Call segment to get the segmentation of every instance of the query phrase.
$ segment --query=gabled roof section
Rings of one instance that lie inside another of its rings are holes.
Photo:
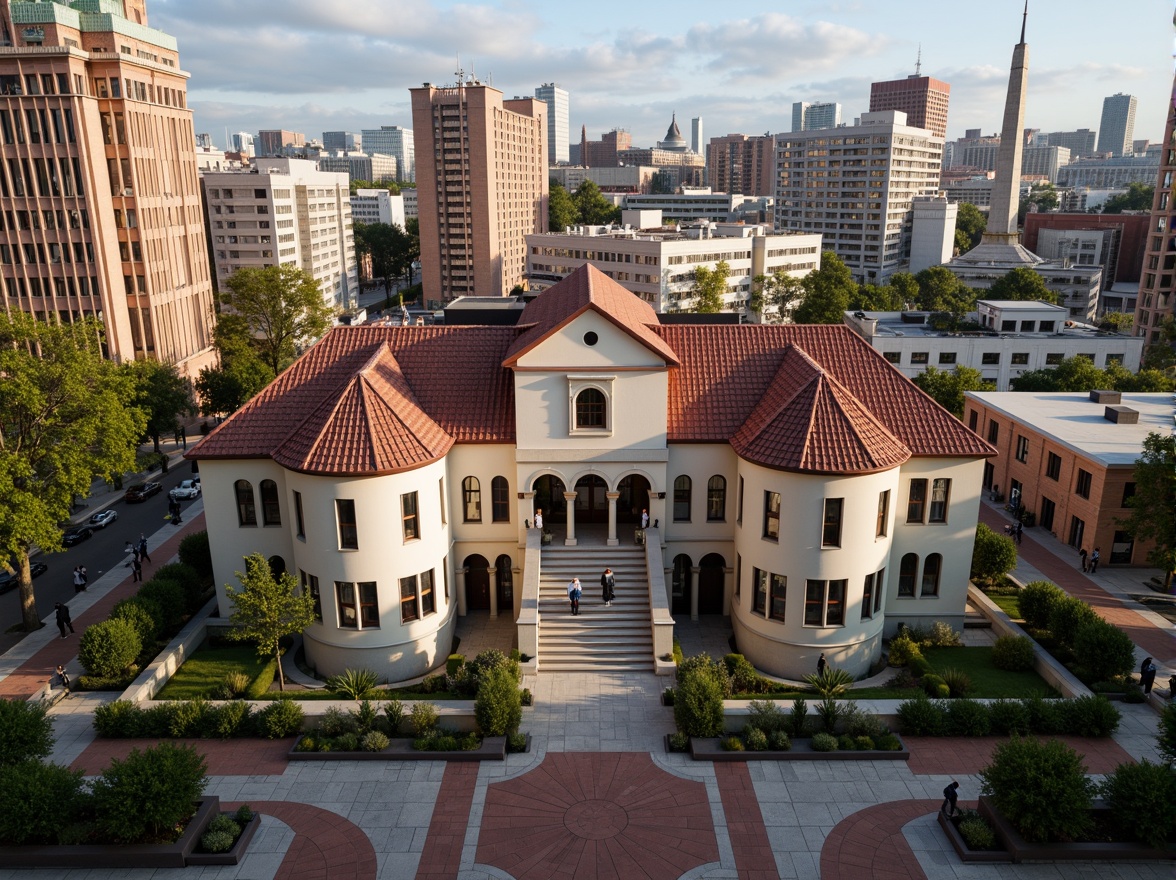
[[[910,458],[910,450],[873,417],[851,393],[793,344],[789,344],[774,378],[746,422],[731,439],[732,448],[743,458],[756,464],[780,470],[826,474],[856,474],[871,473],[896,467]]]
[[[388,345],[384,343],[378,346],[367,364],[353,376],[338,396],[325,398],[308,416],[294,435],[272,453],[273,460],[289,469],[305,473],[340,475],[373,475],[394,473],[419,467],[437,460],[446,454],[455,442],[420,407]]]
[[[549,337],[560,328],[589,309],[596,311],[666,361],[667,365],[677,365],[679,360],[672,347],[653,328],[659,326],[657,314],[650,305],[590,264],[585,264],[531,301],[524,309],[518,325],[522,332],[506,354],[502,366],[513,367],[520,357]]]

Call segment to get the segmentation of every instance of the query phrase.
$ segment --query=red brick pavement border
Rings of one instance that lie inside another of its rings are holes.
[[[249,805],[255,812],[271,816],[284,823],[294,831],[295,836],[275,876],[275,880],[374,880],[377,875],[377,858],[371,842],[367,835],[353,823],[338,814],[306,804],[276,801],[248,801]],[[241,803],[222,803],[225,809],[236,809]]]
[[[62,640],[55,635],[51,641],[0,682],[0,698],[26,699],[43,687],[59,664],[65,665],[77,655],[78,641],[88,626],[105,620],[116,603],[135,594],[139,586],[131,581],[129,568],[125,579],[82,614],[73,617],[76,634]],[[152,573],[176,554],[181,540],[187,535],[204,529],[204,512],[186,521],[162,543],[148,551],[154,561],[144,564],[143,571],[144,581],[149,580]],[[38,612],[43,614],[46,610],[39,607]]]
[[[991,762],[992,753],[999,744],[1009,741],[1004,737],[908,737],[902,739],[912,753],[907,768],[916,775],[958,775],[977,774]],[[1089,774],[1107,774],[1121,764],[1134,763],[1134,759],[1113,739],[1064,736],[1047,737],[1060,740],[1082,755]]]
[[[254,776],[263,775],[280,776],[288,766],[287,754],[294,742],[293,738],[274,740],[243,738],[228,740],[198,739],[173,739],[168,742],[193,745],[206,759],[209,776]],[[72,763],[70,770],[81,770],[87,775],[96,775],[108,766],[113,759],[125,759],[134,748],[140,750],[155,745],[160,741],[151,739],[98,739],[88,745]]]
[[[747,764],[742,762],[713,764],[737,869],[740,880],[773,880],[779,876]]]
[[[1068,593],[1089,603],[1101,617],[1124,630],[1136,645],[1154,657],[1164,666],[1176,666],[1176,634],[1158,628],[1135,611],[1122,606],[1120,599],[1097,584],[1098,574],[1090,575],[1084,574],[1078,565],[1078,554],[1074,553],[1072,562],[1067,562],[1036,541],[1030,529],[1024,533],[1023,542],[1017,549],[1020,556]],[[980,519],[999,533],[1010,519],[986,504],[980,503]]]
[[[429,829],[418,866],[416,880],[456,880],[459,872],[464,842],[469,822],[474,791],[479,769],[479,763],[460,763],[450,762],[446,766],[441,785],[434,807]]]
[[[863,809],[845,818],[831,830],[822,848],[820,860],[820,880],[928,880],[902,832],[903,826],[915,819],[938,809],[942,802],[928,799],[919,799],[884,803]]]

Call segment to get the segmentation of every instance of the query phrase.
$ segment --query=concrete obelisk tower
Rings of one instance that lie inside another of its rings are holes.
[[[1024,121],[1028,66],[1028,47],[1025,41],[1025,31],[1027,20],[1027,0],[1025,1],[1020,42],[1014,47],[1001,134],[990,212],[982,243],[1011,245],[1018,241],[1017,218],[1019,203],[1019,188],[1022,166]]]

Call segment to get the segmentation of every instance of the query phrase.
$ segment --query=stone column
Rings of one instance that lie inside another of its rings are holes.
[[[497,569],[495,565],[491,565],[488,570],[489,588],[490,616],[492,619],[498,617],[497,591]]]
[[[510,612],[512,619],[517,617],[520,600],[518,596],[520,590],[523,582],[522,577],[522,568],[515,566],[512,570],[512,605]]]
[[[459,616],[466,616],[468,612],[468,608],[466,592],[466,575],[468,572],[468,568],[462,567],[457,567],[455,571],[458,606],[458,612]]]
[[[673,567],[666,567],[664,570],[664,580],[666,591],[666,597],[667,607],[672,615],[673,597]]]
[[[698,606],[699,588],[699,580],[700,568],[694,565],[691,570],[690,609],[691,620],[696,622],[699,618]]]
[[[606,543],[609,546],[617,546],[619,542],[617,535],[617,501],[620,496],[620,492],[607,492],[606,497],[608,501],[608,537]]]
[[[734,567],[724,567],[724,585],[723,614],[727,616],[731,616],[735,593],[734,588]]]
[[[578,543],[575,536],[575,503],[578,492],[563,492],[566,504],[567,518],[567,530],[565,542],[565,546],[574,546]]]

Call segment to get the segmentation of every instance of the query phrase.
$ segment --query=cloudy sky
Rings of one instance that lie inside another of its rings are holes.
[[[923,72],[951,84],[948,137],[962,136],[965,127],[998,130],[1012,48],[1020,32],[1022,1],[849,0],[720,3],[683,0],[638,3],[600,0],[584,3],[488,0],[461,3],[444,0],[151,0],[150,24],[178,37],[182,67],[191,73],[189,98],[198,132],[206,131],[223,147],[225,132],[283,127],[317,137],[325,130],[358,130],[388,124],[412,126],[408,87],[452,83],[459,65],[510,95],[531,95],[536,86],[553,80],[569,91],[573,143],[585,123],[591,139],[615,127],[631,130],[635,145],[650,146],[663,137],[672,112],[689,138],[689,118],[702,115],[707,138],[733,131],[754,134],[789,130],[792,101],[839,101],[846,121],[868,109],[869,83],[912,74],[921,44]],[[1026,125],[1047,131],[1099,127],[1102,98],[1120,91],[1140,98],[1134,137],[1160,140],[1173,76],[1172,0],[1031,0],[1029,20],[1030,72]]]

